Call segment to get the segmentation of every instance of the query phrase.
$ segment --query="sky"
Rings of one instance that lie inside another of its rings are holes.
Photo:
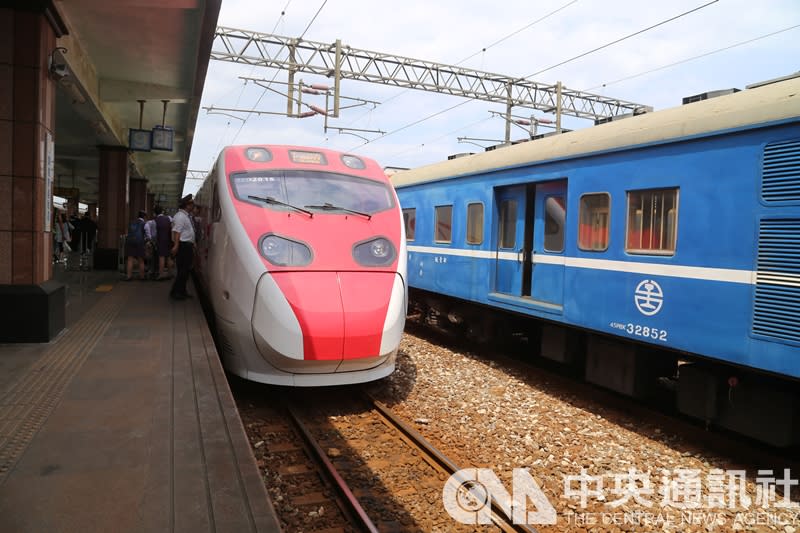
[[[737,88],[800,71],[800,0],[630,0],[406,0],[397,3],[380,0],[223,0],[217,25],[325,43],[340,41],[350,47],[512,76],[546,84],[560,82],[568,88],[664,109],[680,105],[683,97],[709,91]],[[412,168],[441,161],[451,154],[483,151],[483,147],[501,142],[505,134],[504,105],[474,100],[444,112],[466,98],[350,80],[341,82],[341,95],[376,102],[342,110],[339,118],[329,118],[326,133],[322,115],[299,119],[273,114],[247,114],[248,109],[279,114],[286,111],[286,71],[213,60],[209,64],[188,169],[208,172],[223,146],[237,144],[283,144],[324,147],[374,159],[383,167]],[[553,120],[553,114],[517,107],[513,116]],[[295,82],[334,85],[329,78],[298,72]],[[592,120],[565,117],[562,126],[571,130],[593,126]],[[259,78],[272,82],[271,91],[239,77]],[[184,193],[195,192],[202,181],[187,178]],[[527,137],[528,129],[513,125],[511,139]],[[304,101],[324,108],[324,96],[304,97]],[[209,107],[243,109],[227,115],[208,111]],[[384,131],[345,133],[330,128]],[[553,130],[541,125],[538,134]]]

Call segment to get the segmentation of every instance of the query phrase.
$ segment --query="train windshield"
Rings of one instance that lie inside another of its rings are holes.
[[[394,196],[389,185],[381,182],[341,174],[325,172],[293,170],[289,171],[268,171],[231,173],[231,183],[235,197],[239,200],[271,209],[282,210],[289,209],[282,204],[302,207],[306,206],[311,211],[319,210],[328,213],[343,213],[354,212],[372,214],[394,207]],[[278,202],[266,203],[249,197],[269,198]]]

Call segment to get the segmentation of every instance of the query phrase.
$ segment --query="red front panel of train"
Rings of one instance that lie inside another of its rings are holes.
[[[345,341],[343,355],[345,359],[381,355],[379,352],[382,339],[383,328],[388,311],[388,307],[396,274],[379,272],[340,272],[339,277],[342,297],[343,309],[346,317],[345,326]]]
[[[293,310],[302,330],[305,360],[325,360],[352,359],[379,355],[383,329],[395,276],[393,273],[370,272],[282,272],[273,274],[274,278]]]

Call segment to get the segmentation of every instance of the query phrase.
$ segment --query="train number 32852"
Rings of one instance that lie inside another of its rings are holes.
[[[648,338],[665,342],[667,341],[668,332],[665,330],[629,323],[625,324],[621,323],[613,322],[609,325],[613,328],[621,330],[631,335]]]

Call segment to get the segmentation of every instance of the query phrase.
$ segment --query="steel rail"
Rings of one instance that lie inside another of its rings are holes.
[[[439,467],[450,475],[461,469],[443,453],[435,447],[417,431],[394,414],[389,407],[365,393],[366,398],[391,426],[396,428],[402,433],[419,449],[436,462]],[[525,524],[515,524],[502,507],[498,505],[494,498],[491,498],[492,519],[498,527],[507,532],[537,533],[537,530]]]
[[[350,513],[352,518],[357,518],[359,527],[364,531],[372,533],[379,533],[378,529],[367,515],[347,484],[319,445],[316,440],[293,408],[287,405],[286,409],[296,427],[301,434],[306,444],[314,454],[314,458],[324,469],[326,474],[329,478],[340,495],[340,499],[347,507],[346,511]]]

